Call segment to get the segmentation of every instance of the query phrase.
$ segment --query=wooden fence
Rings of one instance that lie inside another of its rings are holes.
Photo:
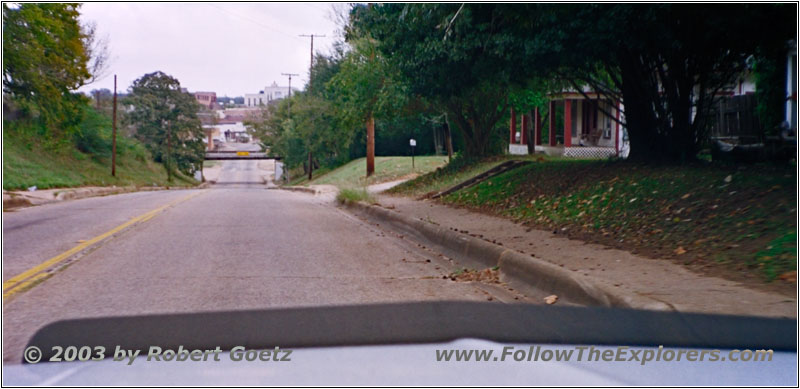
[[[719,102],[715,110],[716,118],[713,122],[711,128],[710,135],[712,139],[729,140],[736,140],[736,143],[754,143],[763,141],[763,129],[756,112],[756,100],[755,95],[749,94],[722,98]]]

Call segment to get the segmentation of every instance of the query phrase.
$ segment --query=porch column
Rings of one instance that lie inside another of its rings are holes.
[[[538,107],[534,111],[534,145],[541,145],[542,143],[541,135],[542,127],[541,114]]]
[[[513,107],[511,107],[510,110],[510,144],[515,144],[516,122],[516,113]]]
[[[523,114],[522,117],[521,139],[521,144],[523,145],[527,145],[528,143],[528,135],[530,120],[530,115],[528,114]]]
[[[549,130],[548,134],[549,136],[549,146],[556,146],[556,138],[555,134],[556,122],[556,103],[552,99],[549,103],[549,120],[548,118]]]
[[[572,106],[572,101],[569,99],[565,99],[564,104],[565,109],[564,110],[564,147],[571,147],[571,134],[572,120],[571,116]]]

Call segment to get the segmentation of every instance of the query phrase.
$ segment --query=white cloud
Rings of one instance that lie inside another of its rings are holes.
[[[300,34],[322,34],[328,37],[314,39],[314,51],[327,53],[335,39],[335,31],[339,28],[329,17],[332,4],[326,3],[85,3],[81,8],[81,21],[96,23],[98,35],[108,37],[112,60],[106,77],[80,90],[85,91],[101,88],[113,89],[113,74],[118,74],[118,90],[125,91],[135,79],[147,73],[160,70],[180,80],[182,86],[192,91],[214,91],[219,96],[237,96],[256,92],[275,81],[282,85],[287,85],[287,78],[280,73],[297,73],[301,76],[292,79],[293,86],[301,87],[307,82],[310,57],[310,43],[308,38],[300,38]]]

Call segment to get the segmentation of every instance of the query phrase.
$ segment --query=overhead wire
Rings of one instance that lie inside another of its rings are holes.
[[[297,36],[290,34],[273,27],[267,25],[250,18],[233,12],[217,5],[212,3],[204,3],[226,13],[230,15],[238,18],[242,20],[248,21],[256,25],[270,30],[281,34],[296,40],[301,41]]]

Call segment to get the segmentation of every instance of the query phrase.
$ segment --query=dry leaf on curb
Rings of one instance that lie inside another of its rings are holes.
[[[796,282],[797,280],[797,276],[796,271],[792,271],[781,274],[778,278],[784,281],[791,282]]]
[[[674,250],[674,253],[678,255],[681,255],[686,253],[687,252],[684,248],[679,246],[678,248]]]
[[[545,303],[549,305],[556,303],[557,299],[558,301],[558,296],[556,295],[551,295],[544,298]]]

